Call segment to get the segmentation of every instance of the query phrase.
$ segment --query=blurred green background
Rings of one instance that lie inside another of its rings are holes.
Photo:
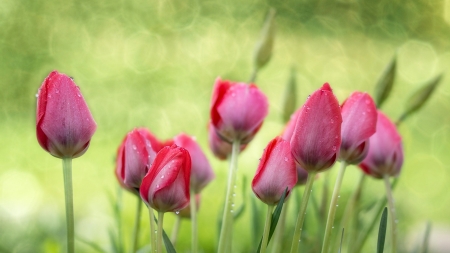
[[[403,242],[410,242],[424,231],[426,220],[431,220],[436,231],[450,231],[449,158],[450,125],[450,1],[331,0],[273,1],[239,0],[224,1],[214,0],[157,0],[153,1],[65,0],[38,1],[28,0],[1,0],[0,9],[0,252],[64,252],[65,230],[64,198],[61,161],[44,152],[37,143],[35,135],[35,95],[39,86],[50,71],[57,70],[72,76],[80,87],[98,125],[87,154],[73,161],[74,193],[77,237],[96,242],[105,249],[109,248],[108,230],[114,227],[111,199],[116,199],[117,184],[113,171],[116,149],[126,132],[137,126],[146,126],[161,139],[167,139],[181,132],[196,136],[214,167],[216,178],[204,191],[199,217],[201,250],[214,253],[217,235],[215,226],[225,189],[227,164],[214,158],[208,148],[206,126],[209,119],[209,106],[212,86],[216,77],[246,82],[251,74],[253,48],[258,38],[266,12],[271,6],[277,10],[277,32],[273,57],[267,66],[261,70],[256,82],[269,98],[270,112],[260,132],[241,156],[239,174],[248,176],[246,193],[251,196],[250,184],[263,149],[269,141],[283,130],[281,100],[292,64],[297,70],[299,107],[309,94],[325,82],[329,82],[339,100],[343,101],[353,90],[372,92],[379,75],[396,52],[398,59],[396,83],[391,96],[382,108],[394,120],[400,116],[405,100],[426,81],[441,73],[444,77],[437,91],[421,111],[408,119],[399,129],[404,137],[405,161],[399,184],[394,194],[398,208],[400,237]],[[236,224],[236,252],[245,252],[250,248],[249,207],[245,215]],[[129,245],[135,209],[135,197],[123,191],[124,242]],[[384,194],[383,182],[370,179],[364,198],[369,200],[378,198]],[[355,185],[360,172],[355,168],[349,168],[344,183],[342,196],[348,196]],[[177,249],[181,252],[189,252],[189,222],[183,222]],[[143,212],[141,246],[148,242],[148,216]],[[78,252],[96,252],[84,243],[77,241]],[[174,218],[168,214],[165,229],[170,233]],[[294,225],[296,213],[288,217],[288,227]],[[346,198],[340,198],[343,207]],[[335,168],[329,172],[335,176]]]

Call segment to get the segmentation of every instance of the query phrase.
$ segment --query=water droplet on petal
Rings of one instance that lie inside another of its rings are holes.
[[[181,211],[179,211],[174,212],[176,213],[177,216],[180,212]]]
[[[38,98],[39,96],[39,94],[35,94],[35,97]]]
[[[135,146],[134,143],[132,147],[134,149],[132,150],[137,150],[136,144]]]
[[[288,158],[286,157],[284,158],[285,162],[288,162]]]
[[[162,179],[166,176],[162,175],[161,178]]]
[[[335,151],[337,150],[337,147],[336,146],[332,146],[332,150]]]

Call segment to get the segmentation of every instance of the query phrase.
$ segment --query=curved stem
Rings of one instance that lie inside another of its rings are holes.
[[[300,243],[301,233],[306,212],[307,205],[314,181],[317,172],[309,172],[308,178],[305,187],[299,212],[298,215],[294,233],[291,249],[290,253],[296,253],[298,252],[298,248]]]
[[[191,222],[191,241],[192,239],[191,246],[191,253],[197,253],[198,243],[197,221],[196,216],[197,218],[196,212],[197,214],[196,205],[196,197],[194,192],[191,188],[190,197],[190,202]]]
[[[389,209],[390,213],[391,213],[390,217],[391,223],[391,239],[392,249],[391,253],[396,253],[396,216],[394,203],[394,199],[393,199],[391,186],[388,174],[384,174],[384,177],[383,177],[386,189],[386,193],[388,201]]]
[[[237,165],[237,160],[239,152],[240,144],[239,140],[235,140],[232,145],[232,151],[229,170],[228,179],[227,191],[224,210],[223,213],[222,225],[220,235],[218,253],[225,253],[228,247],[231,251],[232,228],[233,222],[232,206],[234,198],[233,194],[233,190],[235,183],[236,179]]]
[[[263,235],[262,242],[260,250],[260,253],[265,253],[268,244],[268,240],[271,223],[272,211],[273,213],[274,206],[270,205],[268,205],[268,208],[266,218],[264,231]]]
[[[72,158],[63,158],[63,172],[64,178],[65,200],[66,215],[67,231],[67,253],[74,253],[74,220],[73,201],[73,197],[72,174]]]
[[[154,253],[157,252],[157,248],[156,231],[157,231],[156,229],[153,210],[150,206],[148,206],[150,222],[150,230],[151,248],[152,250],[150,251]]]
[[[158,224],[157,241],[157,253],[162,253],[162,242],[163,224],[164,212],[158,212]]]
[[[177,215],[176,218],[176,220],[172,231],[171,238],[172,245],[175,246],[177,239],[179,230],[181,223],[181,219],[180,215]]]
[[[252,73],[249,80],[249,83],[254,83],[256,80],[258,70],[259,69],[255,66],[252,71]]]
[[[331,232],[334,227],[333,225],[336,212],[339,195],[340,190],[343,179],[345,173],[346,163],[345,161],[341,161],[341,166],[337,176],[332,196],[329,209],[328,215],[323,243],[322,249],[322,253],[326,253],[329,251],[329,247],[331,240]]]
[[[135,220],[132,237],[132,246],[130,251],[131,253],[136,252],[137,247],[138,243],[139,234],[140,226],[140,220],[142,205],[142,201],[140,197],[137,197],[137,201],[136,214]]]

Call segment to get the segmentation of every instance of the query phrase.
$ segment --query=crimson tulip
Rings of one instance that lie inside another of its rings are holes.
[[[339,104],[328,83],[325,83],[321,88],[313,93],[308,99],[300,111],[296,121],[296,125],[290,142],[293,156],[300,166],[310,173],[312,171],[317,172],[324,171],[333,165],[337,158],[341,142],[341,128],[342,118]]]
[[[191,158],[191,165],[192,163],[191,172],[190,187],[196,194],[200,192],[215,176],[211,166],[201,148],[195,140],[194,138],[183,133],[176,136],[173,140],[176,145],[184,148],[188,150]]]
[[[122,142],[117,152],[116,167],[116,176],[120,184],[125,188],[137,194],[138,194],[141,183],[156,155],[160,148],[158,140],[145,128],[137,128],[128,133]]]
[[[222,81],[219,77],[215,83],[210,110],[211,120],[212,124],[220,138],[231,143],[237,140],[244,144],[248,143],[255,135],[260,128],[268,112],[268,102],[266,96],[253,84],[248,85],[244,83],[235,83],[228,81]]]
[[[189,153],[186,149],[173,145],[162,148],[157,154],[147,174],[143,179],[140,189],[140,194],[143,201],[158,212],[167,212],[180,210],[189,204],[190,196],[190,186],[191,160]]]
[[[252,182],[252,188],[254,193],[260,200],[269,205],[274,205],[278,203],[287,187],[287,197],[291,190],[297,183],[297,173],[294,160],[292,156],[289,142],[279,137],[275,137],[268,145],[264,151],[255,175]]]
[[[340,151],[340,159],[349,164],[358,164],[364,159],[367,154],[369,146],[369,138],[376,132],[377,113],[375,103],[369,94],[360,92],[353,92],[350,96],[342,105],[341,108],[342,117],[343,121],[341,130],[342,140]]]
[[[46,78],[39,89],[37,96],[36,129],[37,137],[38,141],[42,148],[54,156],[60,158],[75,158],[84,154],[88,148],[92,137],[95,131],[97,126],[79,88],[70,77],[64,74],[53,71]]]
[[[378,111],[378,116],[376,130],[375,134],[370,137],[369,149],[367,155],[360,165],[359,165],[365,173],[377,178],[382,178],[386,175],[393,176],[398,176],[400,172],[403,162],[403,150],[401,137],[396,128],[395,124],[385,115],[380,111]]]

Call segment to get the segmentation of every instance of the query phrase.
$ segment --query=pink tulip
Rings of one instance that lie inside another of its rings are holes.
[[[253,84],[248,85],[244,83],[235,83],[228,81],[222,81],[219,77],[216,81],[213,92],[210,113],[213,126],[220,137],[230,143],[237,140],[244,144],[249,142],[257,132],[261,126],[268,112],[268,104],[266,96]]]
[[[324,171],[333,165],[337,158],[341,142],[341,128],[342,118],[339,104],[327,82],[321,88],[313,93],[306,102],[299,113],[294,131],[290,142],[293,156],[300,166],[309,172],[315,171],[316,172]]]
[[[120,184],[125,188],[137,194],[138,194],[141,183],[156,155],[159,150],[159,142],[146,128],[137,128],[128,133],[122,142],[118,150],[116,164],[116,176]]]
[[[375,104],[372,98],[367,93],[357,92],[353,92],[350,96],[341,106],[341,110],[343,122],[341,131],[342,137],[342,141],[340,151],[340,159],[347,162],[349,164],[358,164],[364,159],[367,154],[369,146],[369,138],[376,132],[377,113]]]
[[[53,70],[44,81],[39,89],[37,96],[36,131],[38,141],[42,148],[54,156],[60,158],[75,158],[84,154],[88,148],[92,137],[95,131],[97,126],[81,93],[79,88],[70,77]]]
[[[268,145],[264,151],[255,175],[252,182],[252,188],[254,193],[260,200],[269,205],[273,205],[277,204],[286,188],[287,188],[287,195],[288,195],[297,182],[297,173],[294,160],[292,156],[290,146],[288,141],[286,141],[280,137],[275,137]]]
[[[190,187],[196,194],[200,192],[210,181],[214,179],[215,175],[206,157],[201,148],[197,143],[194,138],[182,133],[177,136],[173,139],[175,144],[188,150],[190,155],[192,164],[191,171]]]
[[[403,150],[401,137],[397,131],[395,124],[392,123],[389,118],[380,111],[378,111],[378,117],[376,129],[376,133],[370,137],[369,149],[366,158],[361,162],[360,166],[364,172],[376,178],[382,178],[386,174],[390,176],[398,176],[400,172],[403,162]]]
[[[174,145],[170,147],[167,146],[161,149],[157,154],[154,161],[142,182],[140,189],[141,199],[158,212],[168,212],[181,210],[189,204],[190,196],[190,181],[191,159],[188,151],[184,148]]]
[[[232,145],[228,142],[225,141],[220,138],[216,132],[216,130],[212,125],[210,122],[208,125],[208,139],[210,148],[213,153],[218,159],[222,160],[226,160],[229,155],[231,154],[232,150]],[[242,151],[246,148],[247,144],[244,144],[240,145],[240,151]]]

